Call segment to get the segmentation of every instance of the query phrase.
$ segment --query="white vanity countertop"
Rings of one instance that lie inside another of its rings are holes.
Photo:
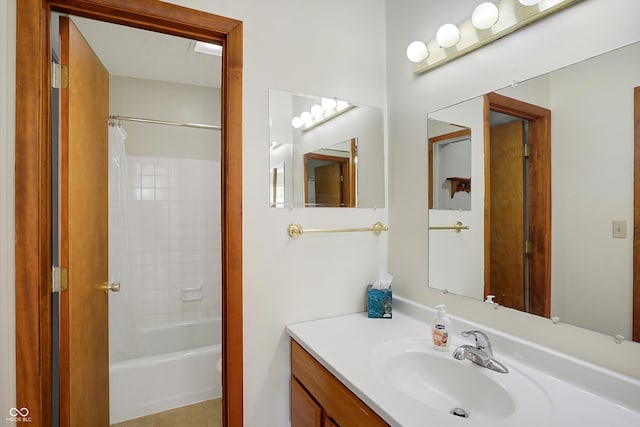
[[[395,297],[393,319],[370,319],[363,313],[295,324],[287,326],[287,333],[355,394],[392,426],[477,426],[496,427],[579,426],[584,427],[609,425],[619,427],[640,427],[640,381],[621,375],[538,346],[525,343],[502,333],[454,317],[454,333],[467,329],[478,329],[487,333],[492,341],[495,358],[519,375],[532,379],[545,393],[548,415],[534,421],[510,417],[497,421],[462,419],[450,415],[447,408],[434,409],[402,393],[386,382],[381,372],[376,372],[373,356],[382,342],[405,339],[430,339],[430,325],[396,309]],[[471,342],[456,334],[446,354],[432,350],[444,357],[449,357],[457,345]],[[483,370],[490,371],[467,361],[459,361]],[[490,372],[486,375],[511,375]],[[509,357],[513,351],[516,357]],[[552,366],[549,370],[540,368]]]

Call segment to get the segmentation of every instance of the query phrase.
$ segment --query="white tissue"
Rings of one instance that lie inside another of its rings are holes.
[[[390,288],[393,278],[394,277],[387,272],[380,268],[380,272],[378,277],[375,282],[372,286],[372,289],[386,289]]]

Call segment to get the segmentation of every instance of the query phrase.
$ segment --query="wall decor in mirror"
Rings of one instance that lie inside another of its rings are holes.
[[[383,208],[385,203],[383,110],[379,108],[354,104],[340,99],[297,94],[276,90],[269,90],[270,154],[269,198],[271,207],[338,207]]]
[[[469,128],[471,135],[471,210],[463,211],[429,209],[429,225],[449,225],[459,221],[469,225],[469,230],[458,232],[429,230],[429,286],[481,300],[492,294],[500,305],[547,317],[559,317],[561,322],[607,334],[632,338],[634,315],[634,282],[633,269],[634,243],[637,239],[632,230],[640,226],[633,218],[640,218],[634,203],[634,135],[640,135],[640,118],[634,118],[634,88],[640,86],[640,42],[429,114],[428,134],[431,138],[435,120]]]

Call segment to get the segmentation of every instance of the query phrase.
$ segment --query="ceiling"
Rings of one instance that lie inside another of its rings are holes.
[[[221,57],[192,52],[193,41],[175,36],[77,17],[72,17],[74,22],[109,72],[114,75],[220,88],[221,83]]]

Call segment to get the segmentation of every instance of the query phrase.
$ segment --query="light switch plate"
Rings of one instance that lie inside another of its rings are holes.
[[[627,222],[623,220],[615,220],[613,221],[612,222],[612,237],[615,238],[627,238]]]

